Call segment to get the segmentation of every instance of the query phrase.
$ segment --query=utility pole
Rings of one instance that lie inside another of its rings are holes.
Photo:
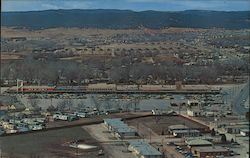
[[[134,102],[134,112],[136,112],[137,108],[137,104],[139,104],[139,102],[140,102],[138,97],[135,97]]]
[[[181,113],[181,104],[179,102],[179,106],[178,110],[179,116]]]
[[[150,145],[151,143],[151,134],[152,134],[150,129],[148,127],[150,134]]]
[[[17,95],[19,92],[19,87],[23,95],[23,80],[21,80],[17,79],[17,88],[16,86],[17,90]]]

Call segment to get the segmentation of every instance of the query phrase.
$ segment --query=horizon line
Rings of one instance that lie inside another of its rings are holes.
[[[111,10],[124,11],[141,12],[153,11],[156,12],[177,12],[194,11],[202,11],[219,12],[249,12],[250,10],[238,10],[240,11],[234,10],[216,10],[200,9],[194,9],[180,10],[174,11],[168,10],[170,11],[166,10],[151,10],[153,9],[145,10],[140,10],[124,9],[107,9],[97,8],[95,9],[49,9],[39,10],[35,10],[19,11],[2,11],[1,9],[1,13],[20,12],[35,12],[48,11],[52,11],[69,10]]]

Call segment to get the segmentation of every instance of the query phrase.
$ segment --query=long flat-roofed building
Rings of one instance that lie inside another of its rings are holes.
[[[206,146],[212,146],[213,145],[212,142],[211,142],[207,140],[201,139],[197,138],[199,139],[194,139],[186,140],[186,143],[189,148],[197,147]]]
[[[186,130],[190,128],[184,125],[180,124],[181,125],[174,125],[168,126],[169,133],[170,131],[171,133],[175,130]]]
[[[137,133],[136,130],[132,129],[126,124],[120,119],[122,118],[117,118],[113,119],[104,119],[104,124],[107,126],[108,130],[114,133],[116,137],[122,138],[127,137],[136,136]]]
[[[230,150],[227,149],[219,146],[210,146],[208,147],[193,147],[192,150],[193,155],[199,158],[215,157],[218,156],[230,156]]]
[[[128,150],[132,151],[137,157],[142,158],[162,158],[162,153],[160,152],[152,146],[149,144],[143,141],[139,140],[134,140],[136,141],[130,141],[129,143]]]
[[[200,131],[191,129],[186,129],[188,130],[173,130],[173,135],[176,137],[195,137],[200,136]]]

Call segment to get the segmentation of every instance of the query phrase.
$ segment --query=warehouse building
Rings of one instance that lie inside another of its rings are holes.
[[[237,125],[228,125],[222,128],[228,133],[233,134],[240,134],[241,130],[245,129],[249,129],[249,125],[244,124],[241,124]]]
[[[225,148],[218,146],[211,146],[209,147],[193,147],[192,150],[193,155],[199,158],[215,157],[218,156],[230,156],[231,151]]]
[[[120,119],[122,118],[117,118],[115,119],[104,119],[104,123],[108,129],[109,131],[113,132],[116,137],[120,138],[136,136],[137,134],[136,130],[132,129],[126,124]]]
[[[168,127],[168,131],[176,137],[196,137],[200,136],[200,131],[196,129],[187,127],[188,126],[183,125],[179,124],[181,125],[172,125]]]
[[[203,139],[197,138],[199,139],[190,139],[185,141],[187,145],[189,148],[207,146],[212,146],[213,145],[210,141]]]
[[[200,136],[200,131],[193,129],[189,129],[185,130],[173,130],[173,135],[176,137],[196,137]]]
[[[195,117],[202,116],[202,112],[198,107],[194,107],[192,108],[188,108],[187,111],[187,115],[193,117]]]
[[[130,141],[129,143],[128,150],[133,152],[133,154],[134,154],[139,158],[161,158],[163,157],[162,153],[157,150],[149,144],[145,142],[138,140],[136,141]]]
[[[170,133],[173,133],[174,130],[186,130],[190,128],[184,125],[179,124],[181,125],[179,125],[174,125],[168,126],[168,129]]]

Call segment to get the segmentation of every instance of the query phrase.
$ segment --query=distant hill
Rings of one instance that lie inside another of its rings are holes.
[[[5,26],[24,27],[32,29],[38,29],[59,27],[63,27],[106,28],[118,29],[137,28],[141,26],[152,28],[175,27],[200,28],[210,28],[217,27],[215,28],[236,29],[241,29],[250,28],[250,11],[231,12],[213,11],[187,10],[189,11],[171,12],[149,11],[136,12],[128,10],[108,10],[104,9],[90,10],[77,10],[52,10],[40,11],[18,12],[5,12],[1,13],[1,25]]]

